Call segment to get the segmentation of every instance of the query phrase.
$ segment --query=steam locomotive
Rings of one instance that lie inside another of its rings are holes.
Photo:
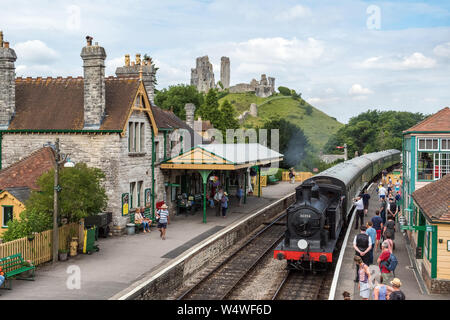
[[[274,258],[280,260],[287,260],[289,269],[308,270],[318,271],[326,269],[332,262],[334,252],[338,238],[344,226],[348,224],[353,206],[353,200],[383,169],[387,169],[400,162],[400,151],[392,149],[360,156],[336,165],[305,181],[296,189],[296,202],[287,209],[287,227],[284,240],[274,249]]]

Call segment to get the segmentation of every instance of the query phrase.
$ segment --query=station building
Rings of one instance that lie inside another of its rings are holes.
[[[450,109],[446,107],[409,129],[403,132],[403,210],[407,225],[401,228],[407,231],[411,247],[415,254],[416,263],[431,293],[441,293],[450,292],[450,217],[449,213],[450,207],[450,180],[449,176],[450,170]]]

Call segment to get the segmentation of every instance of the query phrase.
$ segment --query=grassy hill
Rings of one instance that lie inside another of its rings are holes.
[[[253,117],[249,116],[243,124],[246,127],[251,127],[260,126],[269,118],[276,115],[289,121],[302,129],[313,146],[318,150],[323,148],[330,136],[334,135],[343,125],[334,118],[331,117],[301,99],[296,100],[289,96],[278,95],[267,98],[262,98],[258,97],[253,93],[233,93],[223,97],[218,101],[221,103],[226,99],[235,107],[237,114],[241,114],[250,108],[250,103],[256,103],[258,106],[258,117]]]

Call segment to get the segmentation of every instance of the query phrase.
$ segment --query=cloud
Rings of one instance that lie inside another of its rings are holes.
[[[438,56],[443,57],[450,58],[450,42],[448,42],[436,46],[433,50],[434,54]]]
[[[381,56],[373,57],[367,59],[358,65],[360,67],[370,69],[380,69],[397,70],[420,69],[428,69],[432,68],[436,65],[436,61],[423,55],[421,52],[416,52],[408,56],[385,57]]]
[[[374,92],[367,88],[365,88],[359,84],[353,84],[349,91],[349,94],[352,95],[364,95],[371,94]]]
[[[310,16],[311,16],[311,10],[307,7],[301,5],[297,5],[295,6],[282,12],[275,16],[275,19],[281,21],[289,21]]]
[[[50,48],[43,42],[39,40],[29,40],[31,41],[21,42],[14,46],[14,50],[15,50],[18,57],[19,61],[27,63],[36,64],[41,64],[45,65],[54,63],[60,56],[58,52]]]

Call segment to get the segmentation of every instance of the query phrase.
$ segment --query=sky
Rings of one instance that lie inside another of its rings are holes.
[[[260,79],[262,73],[276,78],[276,86],[286,86],[302,94],[303,98],[322,111],[344,123],[352,117],[370,109],[409,111],[430,114],[450,105],[450,1],[410,1],[312,0],[308,1],[190,0],[147,1],[89,0],[58,1],[54,0],[0,0],[0,29],[17,53],[16,76],[79,76],[83,73],[80,55],[87,34],[106,49],[106,75],[114,75],[116,67],[124,65],[124,55],[129,53],[133,59],[136,53],[150,55],[159,69],[157,75],[158,89],[182,83],[189,84],[191,71],[197,57],[208,55],[214,69],[216,81],[220,80],[220,60],[223,55],[229,57],[231,64],[231,85]]]

